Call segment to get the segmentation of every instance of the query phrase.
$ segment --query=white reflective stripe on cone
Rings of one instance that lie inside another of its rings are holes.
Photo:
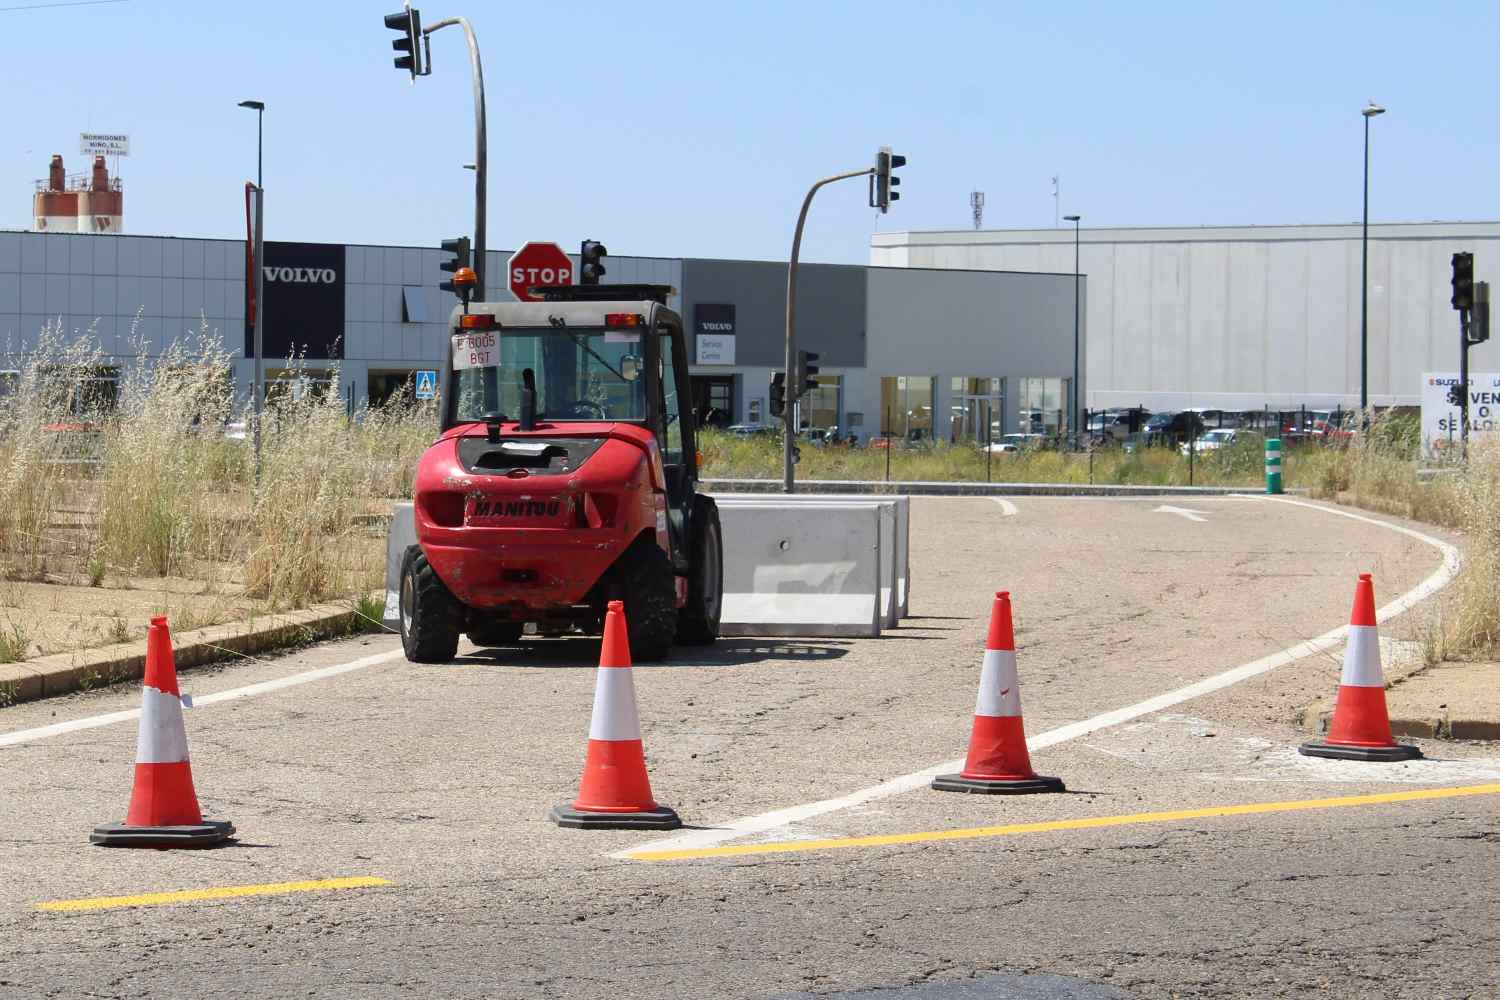
[[[188,760],[188,749],[181,703],[178,697],[148,686],[143,686],[143,703],[138,732],[137,763],[174,763]]]
[[[1340,685],[1347,686],[1384,687],[1379,646],[1378,631],[1376,627],[1350,625]]]
[[[1021,716],[1015,653],[1011,650],[987,650],[984,657],[975,712],[979,716]]]
[[[640,730],[631,668],[601,667],[597,672],[596,690],[589,739],[611,741],[640,740]]]

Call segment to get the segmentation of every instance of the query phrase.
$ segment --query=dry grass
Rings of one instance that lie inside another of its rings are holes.
[[[1088,453],[1040,449],[987,455],[980,446],[968,444],[907,448],[897,445],[889,451],[876,448],[817,447],[803,442],[797,476],[808,480],[939,481],[1035,483],[1238,486],[1252,488],[1264,485],[1264,446],[1261,438],[1248,434],[1228,449],[1198,452],[1191,459],[1168,447],[1143,448],[1129,453],[1114,445]],[[781,439],[773,436],[738,437],[708,430],[700,438],[706,476],[717,478],[780,478],[782,465]],[[1327,459],[1320,446],[1287,449],[1284,461],[1284,482],[1289,486],[1308,486],[1321,475]]]
[[[100,610],[112,606],[110,594],[126,594],[133,608],[149,593],[154,611],[170,614],[179,629],[327,601],[356,599],[383,586],[383,528],[370,517],[388,510],[388,499],[409,497],[417,457],[436,435],[432,406],[394,404],[349,416],[338,394],[305,393],[270,407],[263,428],[260,476],[256,476],[250,435],[241,441],[225,435],[226,423],[250,418],[229,377],[230,355],[206,329],[150,358],[141,349],[111,408],[79,392],[77,377],[101,361],[87,333],[70,340],[50,325],[34,350],[6,360],[20,374],[0,401],[0,584],[9,587],[18,612],[58,617],[65,609],[36,606],[37,586],[91,588],[92,599],[74,592],[70,603]],[[100,628],[78,627],[75,645],[87,645],[118,632],[113,618],[100,617]],[[0,655],[28,656],[28,645],[7,634]]]

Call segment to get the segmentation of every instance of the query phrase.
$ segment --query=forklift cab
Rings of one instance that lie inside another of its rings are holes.
[[[440,431],[471,424],[485,425],[492,438],[524,436],[534,431],[551,436],[573,432],[585,437],[605,431],[607,423],[628,422],[648,429],[657,442],[663,465],[672,561],[677,572],[688,573],[698,475],[696,432],[682,320],[665,303],[670,287],[646,285],[599,285],[591,286],[544,286],[533,291],[544,296],[542,302],[484,302],[454,309],[450,325],[450,348],[444,360]]]

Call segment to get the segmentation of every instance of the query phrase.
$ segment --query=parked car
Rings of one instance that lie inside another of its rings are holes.
[[[1013,433],[1003,435],[999,440],[992,443],[988,446],[988,450],[993,453],[1013,453],[1039,449],[1044,446],[1045,440],[1044,435],[1035,433]]]
[[[766,425],[758,423],[745,423],[730,425],[725,431],[729,434],[740,437],[750,437],[762,434],[774,433],[775,429]]]
[[[1213,451],[1228,447],[1235,443],[1240,438],[1240,432],[1229,428],[1222,428],[1209,430],[1194,441],[1184,442],[1178,448],[1184,456],[1193,450],[1198,452]]]
[[[1148,420],[1145,430],[1147,443],[1153,445],[1178,445],[1195,436],[1201,436],[1206,428],[1200,411],[1186,410],[1179,412],[1166,412],[1155,414]]]
[[[1092,414],[1089,419],[1087,429],[1089,436],[1096,439],[1110,439],[1123,442],[1132,432],[1132,413],[1140,414],[1138,419],[1143,422],[1150,417],[1149,411],[1142,410],[1136,411],[1129,409],[1111,409]]]
[[[1316,410],[1309,413],[1311,426],[1309,431],[1313,436],[1327,440],[1347,440],[1354,436],[1357,415],[1357,411],[1343,410]]]

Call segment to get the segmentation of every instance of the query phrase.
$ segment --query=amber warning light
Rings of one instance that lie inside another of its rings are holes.
[[[632,328],[642,326],[645,318],[639,314],[621,313],[610,313],[605,315],[605,326],[609,328]]]
[[[479,314],[464,314],[459,319],[459,328],[464,329],[491,329],[495,327],[495,317],[491,314],[481,313]]]

